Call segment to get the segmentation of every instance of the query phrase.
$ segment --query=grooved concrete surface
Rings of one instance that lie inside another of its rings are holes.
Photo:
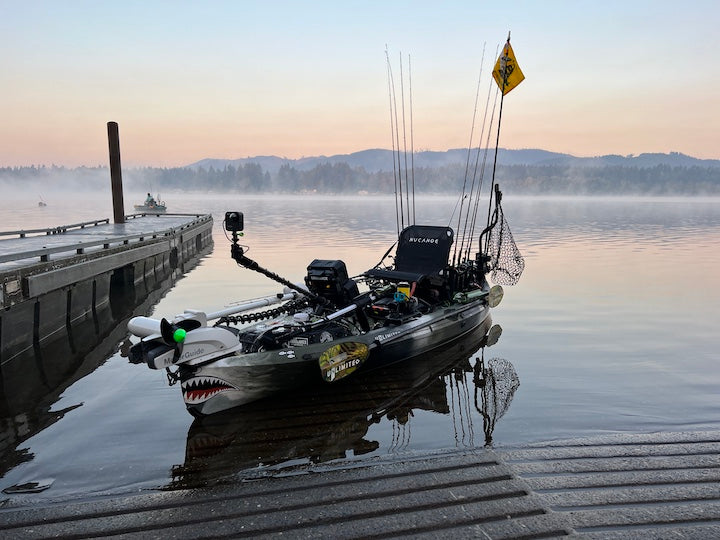
[[[11,500],[0,511],[0,538],[278,538],[551,538],[558,537],[617,538],[720,538],[720,432],[696,432],[667,434],[607,436],[502,449],[406,456],[399,460],[349,462],[331,467],[314,466],[275,476],[249,477],[210,489],[162,492],[59,506],[11,508]]]
[[[720,432],[694,432],[690,433],[660,433],[649,435],[606,436],[550,443],[502,452],[503,460],[551,510],[565,519],[578,535],[589,538],[720,539]]]

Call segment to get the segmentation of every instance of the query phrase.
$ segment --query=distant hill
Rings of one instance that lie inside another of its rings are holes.
[[[642,195],[720,195],[720,160],[699,159],[676,152],[619,156],[580,157],[537,149],[499,149],[497,167],[493,169],[494,150],[468,153],[466,149],[453,149],[443,152],[421,151],[401,159],[401,170],[413,168],[413,189],[426,194],[460,193],[469,179],[482,181],[490,171],[492,178],[513,192],[526,194],[601,195],[619,194]],[[144,192],[149,185],[164,193],[171,190],[192,188],[227,193],[352,193],[393,194],[399,177],[393,169],[393,154],[390,150],[370,149],[350,154],[289,159],[275,156],[260,156],[237,159],[205,159],[183,167],[125,169],[123,176],[126,185]],[[108,173],[105,167],[67,169],[63,167],[31,167],[0,167],[0,189],[27,190],[29,185],[42,185],[42,190],[104,190]]]
[[[498,149],[498,165],[504,166],[519,165],[541,165],[571,167],[600,167],[613,166],[647,168],[663,165],[674,167],[720,167],[720,160],[699,159],[678,152],[664,153],[648,153],[624,156],[618,155],[610,155],[591,157],[580,157],[538,149]],[[377,149],[370,149],[348,154],[308,157],[293,159],[271,156],[259,156],[235,159],[221,159],[207,158],[185,166],[192,169],[220,170],[229,165],[236,167],[250,163],[257,164],[272,175],[276,174],[282,165],[288,165],[300,171],[308,171],[320,165],[344,163],[353,168],[361,167],[370,173],[391,171],[393,167],[393,154],[391,150]],[[446,151],[426,151],[416,152],[412,157],[414,168],[436,168],[450,165],[465,164],[468,160],[468,149],[451,149]],[[472,151],[469,163],[475,163],[477,149]],[[488,161],[492,159],[494,151],[490,150],[488,154]]]

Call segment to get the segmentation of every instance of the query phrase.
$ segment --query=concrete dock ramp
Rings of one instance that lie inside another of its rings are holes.
[[[629,538],[680,538],[703,539],[720,538],[720,432],[694,432],[688,433],[606,436],[491,450],[451,451],[425,455],[400,455],[385,459],[349,460],[329,465],[302,464],[290,469],[259,468],[205,488],[168,491],[66,504],[33,505],[28,498],[7,495],[0,509],[0,537],[7,538],[341,538],[464,538],[523,539],[575,537],[604,539]]]
[[[491,450],[470,454],[445,454],[437,456],[343,467],[338,469],[312,468],[287,476],[260,477],[231,485],[202,490],[168,492],[89,503],[19,511],[1,516],[0,536],[19,538],[85,538],[103,536],[122,538],[386,538],[402,537],[423,538],[539,538],[565,536],[569,533],[558,518],[542,506],[542,502],[528,490],[523,481],[512,475]]]
[[[600,539],[631,538],[643,539],[652,538],[712,539],[720,538],[720,433],[716,432],[674,433],[610,435],[548,443],[501,452],[504,461],[550,509],[564,517],[580,536]]]

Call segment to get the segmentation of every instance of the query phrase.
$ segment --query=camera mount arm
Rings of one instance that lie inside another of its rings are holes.
[[[314,301],[322,305],[326,305],[328,301],[321,297],[260,266],[257,262],[244,255],[243,247],[239,245],[239,231],[243,231],[244,223],[243,213],[239,212],[226,212],[224,222],[226,230],[232,232],[231,256],[239,265],[262,274],[269,278],[294,290],[310,298]]]

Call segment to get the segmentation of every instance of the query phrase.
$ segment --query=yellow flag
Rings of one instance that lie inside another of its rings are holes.
[[[504,95],[508,93],[524,80],[524,76],[518,65],[508,38],[501,54],[497,60],[492,73],[494,78]]]

